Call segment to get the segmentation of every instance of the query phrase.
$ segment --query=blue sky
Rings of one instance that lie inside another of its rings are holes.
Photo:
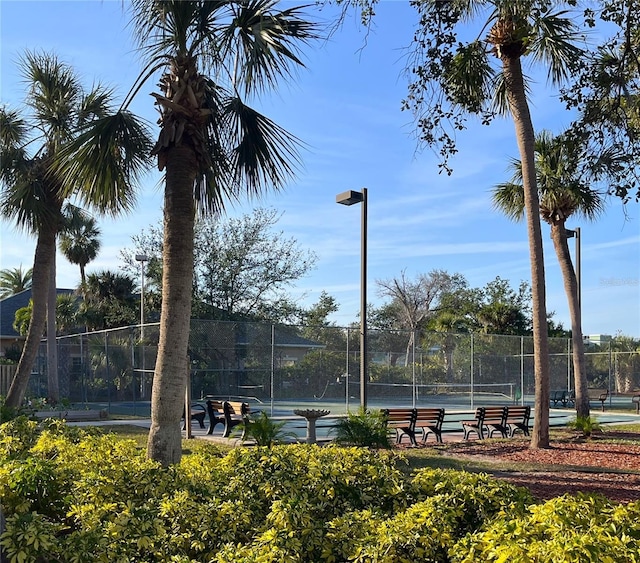
[[[516,285],[530,278],[527,236],[524,223],[513,223],[491,208],[490,187],[509,178],[508,160],[518,155],[511,121],[500,119],[487,128],[471,121],[469,130],[459,133],[453,176],[438,175],[437,158],[429,151],[417,151],[411,115],[399,109],[406,90],[403,53],[412,36],[415,17],[407,1],[385,1],[379,5],[373,30],[366,36],[356,17],[350,18],[332,38],[305,51],[306,70],[301,71],[296,81],[253,104],[304,142],[303,166],[297,177],[284,192],[228,208],[231,215],[248,212],[255,206],[275,207],[284,213],[277,226],[319,256],[316,269],[293,290],[306,305],[316,301],[323,289],[336,298],[341,308],[332,320],[343,326],[356,320],[359,307],[360,269],[360,209],[336,205],[335,195],[348,189],[369,188],[369,302],[379,303],[375,280],[399,276],[403,269],[409,278],[436,268],[463,274],[472,286],[482,286],[499,275]],[[0,101],[16,108],[24,97],[15,59],[25,48],[52,51],[79,71],[88,85],[97,80],[114,87],[121,99],[141,69],[120,3],[116,1],[0,1]],[[584,334],[623,334],[640,337],[640,212],[637,202],[623,208],[618,199],[611,199],[605,215],[596,223],[569,220],[568,228],[581,227],[583,326]],[[99,219],[103,233],[100,257],[89,265],[88,271],[119,268],[119,249],[132,246],[131,237],[161,218],[162,194],[156,173],[150,173],[143,183],[134,214],[115,220]],[[533,85],[532,114],[536,131],[545,128],[557,133],[569,123],[569,117],[542,81]],[[567,302],[547,226],[543,225],[548,310],[556,312],[554,318],[569,327]],[[0,269],[31,265],[35,243],[5,222],[0,223]],[[130,109],[154,123],[156,116],[149,93],[155,90],[155,81],[149,81]],[[80,279],[77,268],[58,255],[58,287],[75,287]],[[316,17],[329,21],[334,11],[323,10]]]

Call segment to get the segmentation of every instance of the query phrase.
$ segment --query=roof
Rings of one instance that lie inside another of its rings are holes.
[[[29,306],[28,305],[32,295],[31,289],[27,289],[19,293],[0,299],[0,338],[22,338],[20,334],[12,327],[15,319],[15,314],[18,309]],[[57,295],[74,293],[74,290],[68,289],[56,289]]]

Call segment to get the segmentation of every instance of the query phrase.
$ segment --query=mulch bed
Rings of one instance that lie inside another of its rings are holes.
[[[492,440],[450,443],[443,448],[443,455],[485,461],[522,463],[526,469],[515,471],[496,470],[493,474],[497,477],[530,489],[533,495],[540,500],[546,500],[569,493],[574,494],[579,492],[598,493],[618,502],[640,501],[640,434],[623,432],[607,431],[605,435],[595,435],[588,439],[568,435],[559,439],[552,439],[549,449],[530,449],[528,439]],[[539,472],[535,465],[541,466]]]

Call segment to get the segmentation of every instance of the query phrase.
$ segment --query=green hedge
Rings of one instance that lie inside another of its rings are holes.
[[[640,504],[618,505],[599,497],[565,497],[536,505],[527,491],[486,475],[444,470],[421,470],[407,478],[399,468],[405,461],[397,453],[359,448],[321,447],[303,444],[265,448],[237,448],[226,454],[210,444],[198,441],[178,466],[166,468],[148,460],[133,441],[67,427],[59,422],[34,423],[19,419],[0,427],[0,493],[7,527],[0,541],[10,561],[21,562],[305,562],[407,562],[536,561],[639,561]]]

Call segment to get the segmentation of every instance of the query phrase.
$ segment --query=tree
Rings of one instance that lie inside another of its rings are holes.
[[[274,209],[259,209],[237,218],[207,217],[197,219],[194,236],[194,266],[192,312],[192,318],[209,318],[227,320],[267,320],[273,322],[285,322],[296,316],[298,309],[285,292],[293,283],[306,275],[315,264],[316,258],[314,253],[300,249],[296,239],[274,230],[281,215]],[[133,238],[136,248],[151,257],[162,253],[162,229],[154,227]],[[127,270],[133,272],[137,265],[134,259],[137,250],[126,250],[120,253],[127,264]],[[152,272],[153,279],[158,272]]]
[[[573,142],[580,143],[581,160],[579,174],[588,185],[604,185],[607,191],[619,197],[625,202],[633,198],[640,201],[640,182],[637,156],[640,152],[640,99],[637,94],[640,87],[640,4],[636,1],[601,0],[585,10],[587,25],[598,28],[602,43],[586,54],[573,82],[563,90],[561,98],[569,107],[578,109],[578,118],[573,122],[569,132]]]
[[[22,268],[22,264],[18,267],[0,270],[0,299],[16,294],[31,288],[32,278],[32,268],[24,270]]]
[[[568,78],[580,59],[582,51],[576,44],[578,37],[577,29],[569,14],[561,8],[572,3],[541,0],[469,0],[460,2],[431,0],[413,3],[420,15],[420,26],[414,40],[409,70],[413,77],[404,107],[412,110],[417,121],[421,140],[431,146],[438,146],[443,159],[442,168],[451,173],[447,160],[448,156],[456,152],[455,139],[448,127],[456,131],[465,128],[465,115],[478,114],[488,124],[496,113],[509,114],[513,120],[522,164],[526,222],[529,242],[533,304],[533,325],[536,415],[532,435],[531,448],[549,447],[549,367],[546,316],[544,263],[534,160],[534,130],[527,97],[528,86],[522,71],[522,58],[527,57],[546,64],[551,82],[560,83]],[[476,21],[482,21],[482,26],[478,34],[469,33],[469,26]],[[457,26],[465,26],[463,35]]]
[[[89,92],[84,91],[77,77],[69,66],[59,61],[55,55],[27,52],[20,61],[23,75],[28,86],[26,104],[30,112],[23,117],[15,110],[0,107],[0,179],[3,189],[0,205],[0,214],[16,223],[16,227],[37,236],[33,268],[32,296],[33,300],[32,316],[21,357],[5,403],[8,407],[17,408],[22,402],[44,329],[47,310],[47,297],[54,270],[56,240],[64,201],[72,194],[101,212],[115,213],[130,208],[132,201],[131,189],[145,160],[143,148],[148,147],[144,128],[127,112],[119,112],[117,123],[111,122],[113,136],[100,143],[100,155],[77,151],[74,142],[86,136],[85,127],[103,123],[103,117],[110,108],[112,93],[98,84]]]
[[[569,308],[571,323],[572,346],[577,416],[582,417],[589,416],[588,386],[581,323],[581,313],[576,275],[571,259],[568,244],[566,222],[569,217],[577,215],[593,221],[603,210],[604,202],[601,196],[578,178],[576,158],[577,154],[575,144],[563,136],[554,137],[548,132],[542,131],[535,140],[537,184],[539,190],[540,212],[541,218],[551,226],[551,236],[562,274]],[[524,204],[521,168],[519,161],[513,161],[514,175],[510,182],[500,184],[493,189],[493,200],[495,205],[512,219],[520,220],[524,212]]]
[[[159,112],[160,133],[152,154],[157,156],[158,168],[165,173],[162,303],[159,343],[152,394],[152,420],[147,449],[148,456],[166,465],[178,462],[181,456],[180,420],[185,387],[194,259],[194,227],[196,215],[209,216],[221,213],[227,200],[239,198],[243,194],[257,195],[267,188],[279,189],[291,177],[296,156],[296,140],[288,133],[245,103],[244,96],[264,91],[302,63],[297,55],[297,46],[315,37],[314,26],[303,19],[302,8],[292,7],[278,12],[272,0],[253,0],[249,2],[192,0],[133,0],[130,5],[132,22],[146,65],[131,93],[135,95],[145,80],[159,70],[161,93],[153,93]]]
[[[85,289],[85,299],[80,309],[80,313],[87,327],[91,330],[102,330],[135,324],[138,320],[138,305],[134,295],[135,282],[128,275],[115,273],[108,270],[95,273],[90,273],[87,277]]]
[[[404,270],[398,278],[376,281],[379,295],[390,298],[395,310],[398,314],[401,328],[409,332],[409,338],[406,349],[405,365],[409,365],[410,350],[415,341],[416,332],[423,328],[437,305],[440,297],[445,293],[452,292],[455,287],[459,287],[466,284],[464,277],[457,274],[451,275],[441,270],[433,270],[427,274],[420,274],[415,281],[407,280]]]
[[[86,280],[85,268],[87,264],[96,258],[101,245],[99,237],[101,233],[96,220],[77,206],[68,205],[64,217],[59,242],[60,249],[68,261],[79,266],[81,281],[81,287],[84,291]]]
[[[59,293],[56,299],[56,325],[62,333],[70,332],[77,326],[78,318],[78,297],[70,293]],[[13,327],[20,335],[25,336],[28,332],[29,326],[31,319],[33,306],[33,302],[31,299],[27,306],[16,310]]]

